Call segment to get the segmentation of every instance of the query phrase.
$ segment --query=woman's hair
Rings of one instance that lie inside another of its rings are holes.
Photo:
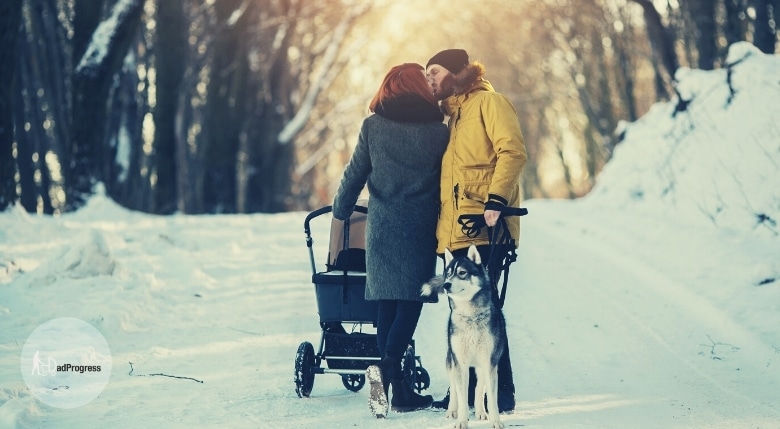
[[[422,65],[414,63],[405,63],[393,67],[385,76],[379,89],[369,104],[369,111],[374,112],[377,106],[388,100],[404,94],[412,94],[417,95],[434,105],[438,103],[434,97],[431,89],[422,71],[425,70]]]

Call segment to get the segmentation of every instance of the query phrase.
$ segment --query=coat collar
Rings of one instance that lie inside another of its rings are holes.
[[[450,116],[460,108],[460,107],[473,93],[482,91],[495,92],[495,91],[490,82],[480,76],[477,80],[473,81],[467,89],[460,93],[456,93],[449,97],[443,100],[441,106],[444,113]]]
[[[375,113],[387,119],[399,122],[443,122],[443,117],[442,112],[434,105],[417,95],[411,94],[404,94],[397,97],[386,100],[376,106]]]

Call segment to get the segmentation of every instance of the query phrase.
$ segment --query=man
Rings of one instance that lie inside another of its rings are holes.
[[[467,52],[461,49],[448,49],[435,54],[426,64],[426,75],[434,95],[440,102],[442,109],[449,118],[450,140],[442,160],[441,183],[441,208],[437,231],[438,246],[437,253],[442,254],[447,247],[456,257],[466,253],[472,243],[476,245],[493,281],[495,299],[499,302],[497,285],[501,270],[506,267],[504,260],[509,251],[514,255],[520,228],[519,216],[505,218],[509,236],[508,244],[491,250],[487,228],[469,229],[469,218],[472,226],[476,216],[482,215],[488,228],[496,226],[503,209],[510,207],[519,207],[521,196],[519,178],[527,160],[527,154],[516,111],[507,98],[496,92],[484,77],[485,67],[477,61],[470,62]],[[498,403],[500,412],[512,411],[515,406],[515,391],[508,347],[498,363]],[[469,403],[473,405],[475,375],[471,373]],[[450,393],[441,401],[434,401],[433,407],[447,408]]]

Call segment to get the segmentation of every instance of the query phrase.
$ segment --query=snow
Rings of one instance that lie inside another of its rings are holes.
[[[88,73],[93,69],[97,67],[104,62],[111,39],[115,36],[118,27],[120,23],[120,18],[128,13],[132,8],[136,7],[135,0],[119,0],[113,7],[110,16],[105,20],[101,22],[95,30],[84,54],[75,69],[76,73]]]
[[[657,210],[660,215],[673,217],[696,224],[709,223],[716,227],[728,227],[743,231],[754,231],[775,238],[780,231],[780,126],[777,121],[780,111],[780,57],[766,55],[750,44],[738,43],[731,48],[728,59],[733,66],[730,79],[735,95],[731,98],[727,70],[708,71],[680,69],[675,77],[679,80],[677,88],[683,99],[690,102],[686,110],[674,114],[677,101],[655,105],[646,115],[625,131],[625,142],[617,146],[613,159],[603,170],[598,179],[598,184],[589,197],[614,208],[641,206],[646,210]]]
[[[527,200],[518,260],[512,269],[505,310],[518,399],[516,413],[501,416],[507,427],[570,428],[780,428],[780,244],[776,222],[780,219],[780,132],[775,122],[780,83],[780,61],[740,43],[731,56],[745,59],[733,68],[734,99],[729,105],[725,71],[680,73],[680,92],[693,97],[686,111],[671,117],[676,101],[657,105],[638,122],[626,125],[626,135],[589,196],[580,200]],[[301,212],[267,215],[155,216],[125,210],[99,193],[80,211],[58,217],[31,216],[17,206],[0,214],[0,428],[273,427],[298,428],[376,427],[397,428],[441,428],[452,426],[442,411],[428,410],[373,419],[368,410],[368,387],[355,394],[345,389],[338,374],[316,375],[311,397],[298,399],[293,382],[295,351],[304,340],[318,345],[320,329]],[[113,360],[110,378],[100,396],[83,406],[67,410],[45,404],[32,396],[20,372],[20,357],[27,338],[42,324],[59,317],[79,318],[95,327],[106,339]],[[416,336],[416,351],[433,382],[426,392],[439,399],[447,390],[444,360],[447,305],[426,303]],[[330,221],[327,215],[311,221],[316,263],[323,269]],[[488,427],[488,422],[471,421],[473,428]],[[757,212],[769,219],[758,224]]]

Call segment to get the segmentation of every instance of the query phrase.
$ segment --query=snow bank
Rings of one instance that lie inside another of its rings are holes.
[[[637,206],[656,211],[659,217],[673,217],[684,223],[712,226],[775,236],[780,232],[780,126],[777,121],[780,114],[780,56],[764,54],[749,43],[737,43],[730,48],[727,68],[711,71],[680,69],[676,75],[679,97],[668,102],[655,104],[644,117],[626,127],[612,159],[602,171],[592,192],[586,199],[598,204],[617,205],[621,208]]]
[[[111,275],[114,269],[115,263],[103,237],[97,230],[87,230],[84,235],[55,262],[51,264],[52,270],[49,276],[63,276],[76,279],[104,275]]]

